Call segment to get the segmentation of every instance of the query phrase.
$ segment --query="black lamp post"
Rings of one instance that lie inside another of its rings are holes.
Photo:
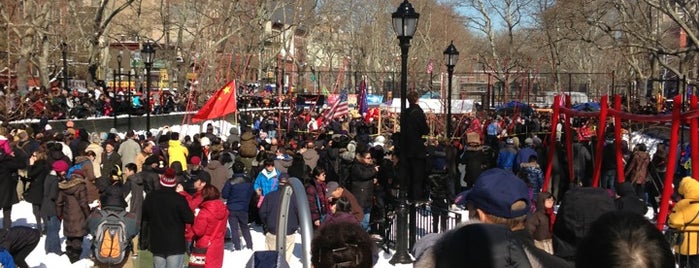
[[[68,73],[67,54],[67,45],[64,41],[62,44],[62,48],[63,68],[63,81],[64,79],[63,89],[69,90],[68,89]]]
[[[407,65],[410,42],[416,30],[419,17],[408,0],[405,0],[392,15],[392,22],[394,30],[400,43],[401,53],[401,73],[400,88],[401,110],[401,125],[406,117],[407,77]],[[401,179],[401,189],[399,193],[399,202],[397,210],[397,243],[396,252],[389,262],[392,264],[400,263],[402,264],[414,262],[408,251],[408,211],[407,194],[409,186],[405,178]],[[400,145],[404,148],[408,145],[405,140],[405,135],[401,135]],[[401,162],[408,158],[405,154],[405,150],[401,150],[399,158]],[[400,168],[406,168],[404,164]]]
[[[121,50],[120,49],[119,53],[116,58],[117,62],[117,71],[113,73],[115,74],[114,81],[114,101],[113,105],[114,125],[115,130],[117,127],[117,113],[118,109],[117,105],[119,102],[117,101],[118,95],[118,89],[120,89],[121,89],[121,64],[123,51]],[[118,88],[117,87],[117,82],[118,84]]]
[[[446,132],[447,137],[451,138],[452,136],[451,122],[452,116],[452,81],[453,76],[454,68],[458,60],[459,53],[453,44],[452,40],[451,43],[443,53],[445,62],[447,68],[448,76],[448,86],[447,109]]]
[[[151,88],[151,76],[150,74],[155,54],[155,50],[150,42],[146,42],[143,46],[141,53],[143,58],[146,70],[146,124],[147,132],[149,132],[151,128],[150,127],[150,118],[151,108],[150,103],[151,96],[150,92]]]

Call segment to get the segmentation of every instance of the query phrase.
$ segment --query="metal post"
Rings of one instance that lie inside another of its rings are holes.
[[[412,258],[408,251],[409,246],[408,229],[408,217],[410,204],[408,204],[407,195],[410,187],[404,175],[400,182],[401,187],[399,194],[399,203],[396,211],[397,215],[397,239],[396,252],[390,261],[391,264],[402,263],[412,263]],[[407,80],[407,68],[408,54],[410,46],[410,37],[399,37],[401,52],[401,76],[400,80],[401,120],[401,125],[405,124],[406,114]],[[401,149],[399,159],[400,159],[402,168],[406,168],[404,162],[407,158],[404,149]],[[400,135],[401,147],[407,147],[405,135]]]
[[[152,64],[150,63],[146,63],[145,67],[146,67],[146,98],[146,131],[149,132],[151,128],[150,127],[150,122],[151,104],[150,106],[151,100],[150,102],[151,96],[150,92],[151,90],[151,75],[150,75]]]
[[[447,114],[446,131],[446,135],[448,138],[452,137],[451,121],[452,115],[452,81],[453,77],[454,67],[453,65],[449,65],[447,66],[448,76],[448,86],[447,107]]]
[[[64,41],[62,44],[63,69],[63,81],[64,79],[63,88],[67,90],[68,90],[68,73],[67,54],[67,45]],[[8,57],[9,59],[9,54]]]
[[[133,101],[132,100],[133,96],[131,86],[131,68],[129,68],[127,79],[128,87],[127,85],[128,93],[128,107],[129,107],[127,123],[129,131],[130,130],[132,129],[131,122],[131,111],[133,108],[133,104],[132,106]]]
[[[122,52],[121,50],[117,56],[117,72],[115,72],[115,78],[114,76],[115,83],[115,85],[117,81],[120,89],[121,89],[121,81],[122,83],[121,77],[122,73],[121,68]],[[114,121],[114,127],[116,130],[117,126],[117,111],[118,105],[117,107],[118,91],[116,85],[114,88],[114,101],[113,105]]]

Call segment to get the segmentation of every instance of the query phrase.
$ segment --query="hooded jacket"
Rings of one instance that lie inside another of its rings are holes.
[[[101,167],[102,161],[101,156],[104,150],[98,143],[90,143],[85,150],[86,152],[89,151],[93,151],[96,155],[95,159],[93,163],[93,173],[95,177],[101,177]]]
[[[672,228],[682,231],[685,231],[682,245],[674,247],[675,252],[684,255],[695,255],[699,254],[699,250],[696,242],[699,237],[698,233],[699,229],[699,209],[699,182],[690,177],[686,177],[681,180],[678,190],[678,193],[684,197],[684,198],[675,205],[668,219],[668,225]]]
[[[211,160],[208,164],[204,169],[210,176],[212,185],[219,189],[223,189],[224,186],[229,177],[229,173],[227,168],[218,160]]]
[[[75,160],[76,165],[81,164],[82,162],[81,170],[83,171],[87,189],[88,193],[88,201],[89,203],[95,200],[98,200],[100,193],[95,184],[96,180],[94,173],[93,163],[89,159],[87,156],[78,156]]]
[[[206,254],[206,262],[205,267],[210,268],[217,268],[222,267],[223,263],[224,247],[224,242],[226,231],[226,226],[229,213],[226,207],[220,199],[216,199],[203,202],[199,207],[199,211],[195,218],[192,227],[196,247],[204,248],[208,248]]]
[[[86,220],[90,214],[90,210],[88,205],[87,192],[85,181],[82,177],[74,175],[70,180],[64,180],[58,183],[59,192],[56,202],[56,212],[58,216],[63,218],[63,234],[67,237],[81,237],[87,234],[86,227]]]
[[[45,179],[49,173],[50,169],[47,164],[47,161],[42,159],[34,162],[34,165],[28,165],[27,169],[28,173],[28,180],[30,183],[29,188],[25,192],[25,200],[35,205],[41,205],[43,199],[44,189],[44,183]]]
[[[552,215],[548,214],[545,205],[545,200],[553,196],[548,192],[541,192],[538,196],[536,206],[536,211],[532,214],[528,216],[526,221],[527,229],[532,236],[534,240],[538,240],[540,241],[552,239],[552,226],[553,222],[551,220]]]
[[[169,147],[168,148],[168,164],[170,167],[174,161],[179,161],[182,166],[183,171],[187,171],[187,158],[189,154],[188,149],[184,146],[183,146],[179,140],[170,140],[168,143]]]
[[[245,131],[241,137],[240,151],[240,156],[246,158],[252,158],[256,156],[257,154],[257,148],[258,144],[253,133],[249,131]]]
[[[644,202],[637,196],[630,182],[626,182],[618,185],[617,193],[620,197],[616,199],[615,203],[618,210],[632,212],[641,215],[645,215],[648,209]]]

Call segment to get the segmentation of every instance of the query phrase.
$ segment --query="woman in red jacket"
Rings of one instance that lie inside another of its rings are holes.
[[[226,226],[229,212],[226,206],[221,200],[221,194],[217,188],[207,183],[201,191],[203,200],[195,214],[195,219],[192,228],[194,235],[194,244],[195,248],[209,248],[206,252],[206,258],[205,267],[218,268],[222,267],[224,254],[224,242],[226,230]]]

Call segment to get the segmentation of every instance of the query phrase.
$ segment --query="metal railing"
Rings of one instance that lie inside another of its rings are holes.
[[[414,239],[409,239],[412,241],[416,241],[428,234],[442,232],[453,229],[462,222],[462,214],[448,209],[426,204],[425,205],[411,206],[411,214],[408,225],[411,227],[411,234]],[[397,230],[395,227],[397,224],[397,220],[394,213],[393,215],[390,211],[387,216],[387,220],[389,223],[386,229],[386,235],[384,245],[389,248],[395,249],[397,238]],[[412,242],[409,246],[412,248]]]

